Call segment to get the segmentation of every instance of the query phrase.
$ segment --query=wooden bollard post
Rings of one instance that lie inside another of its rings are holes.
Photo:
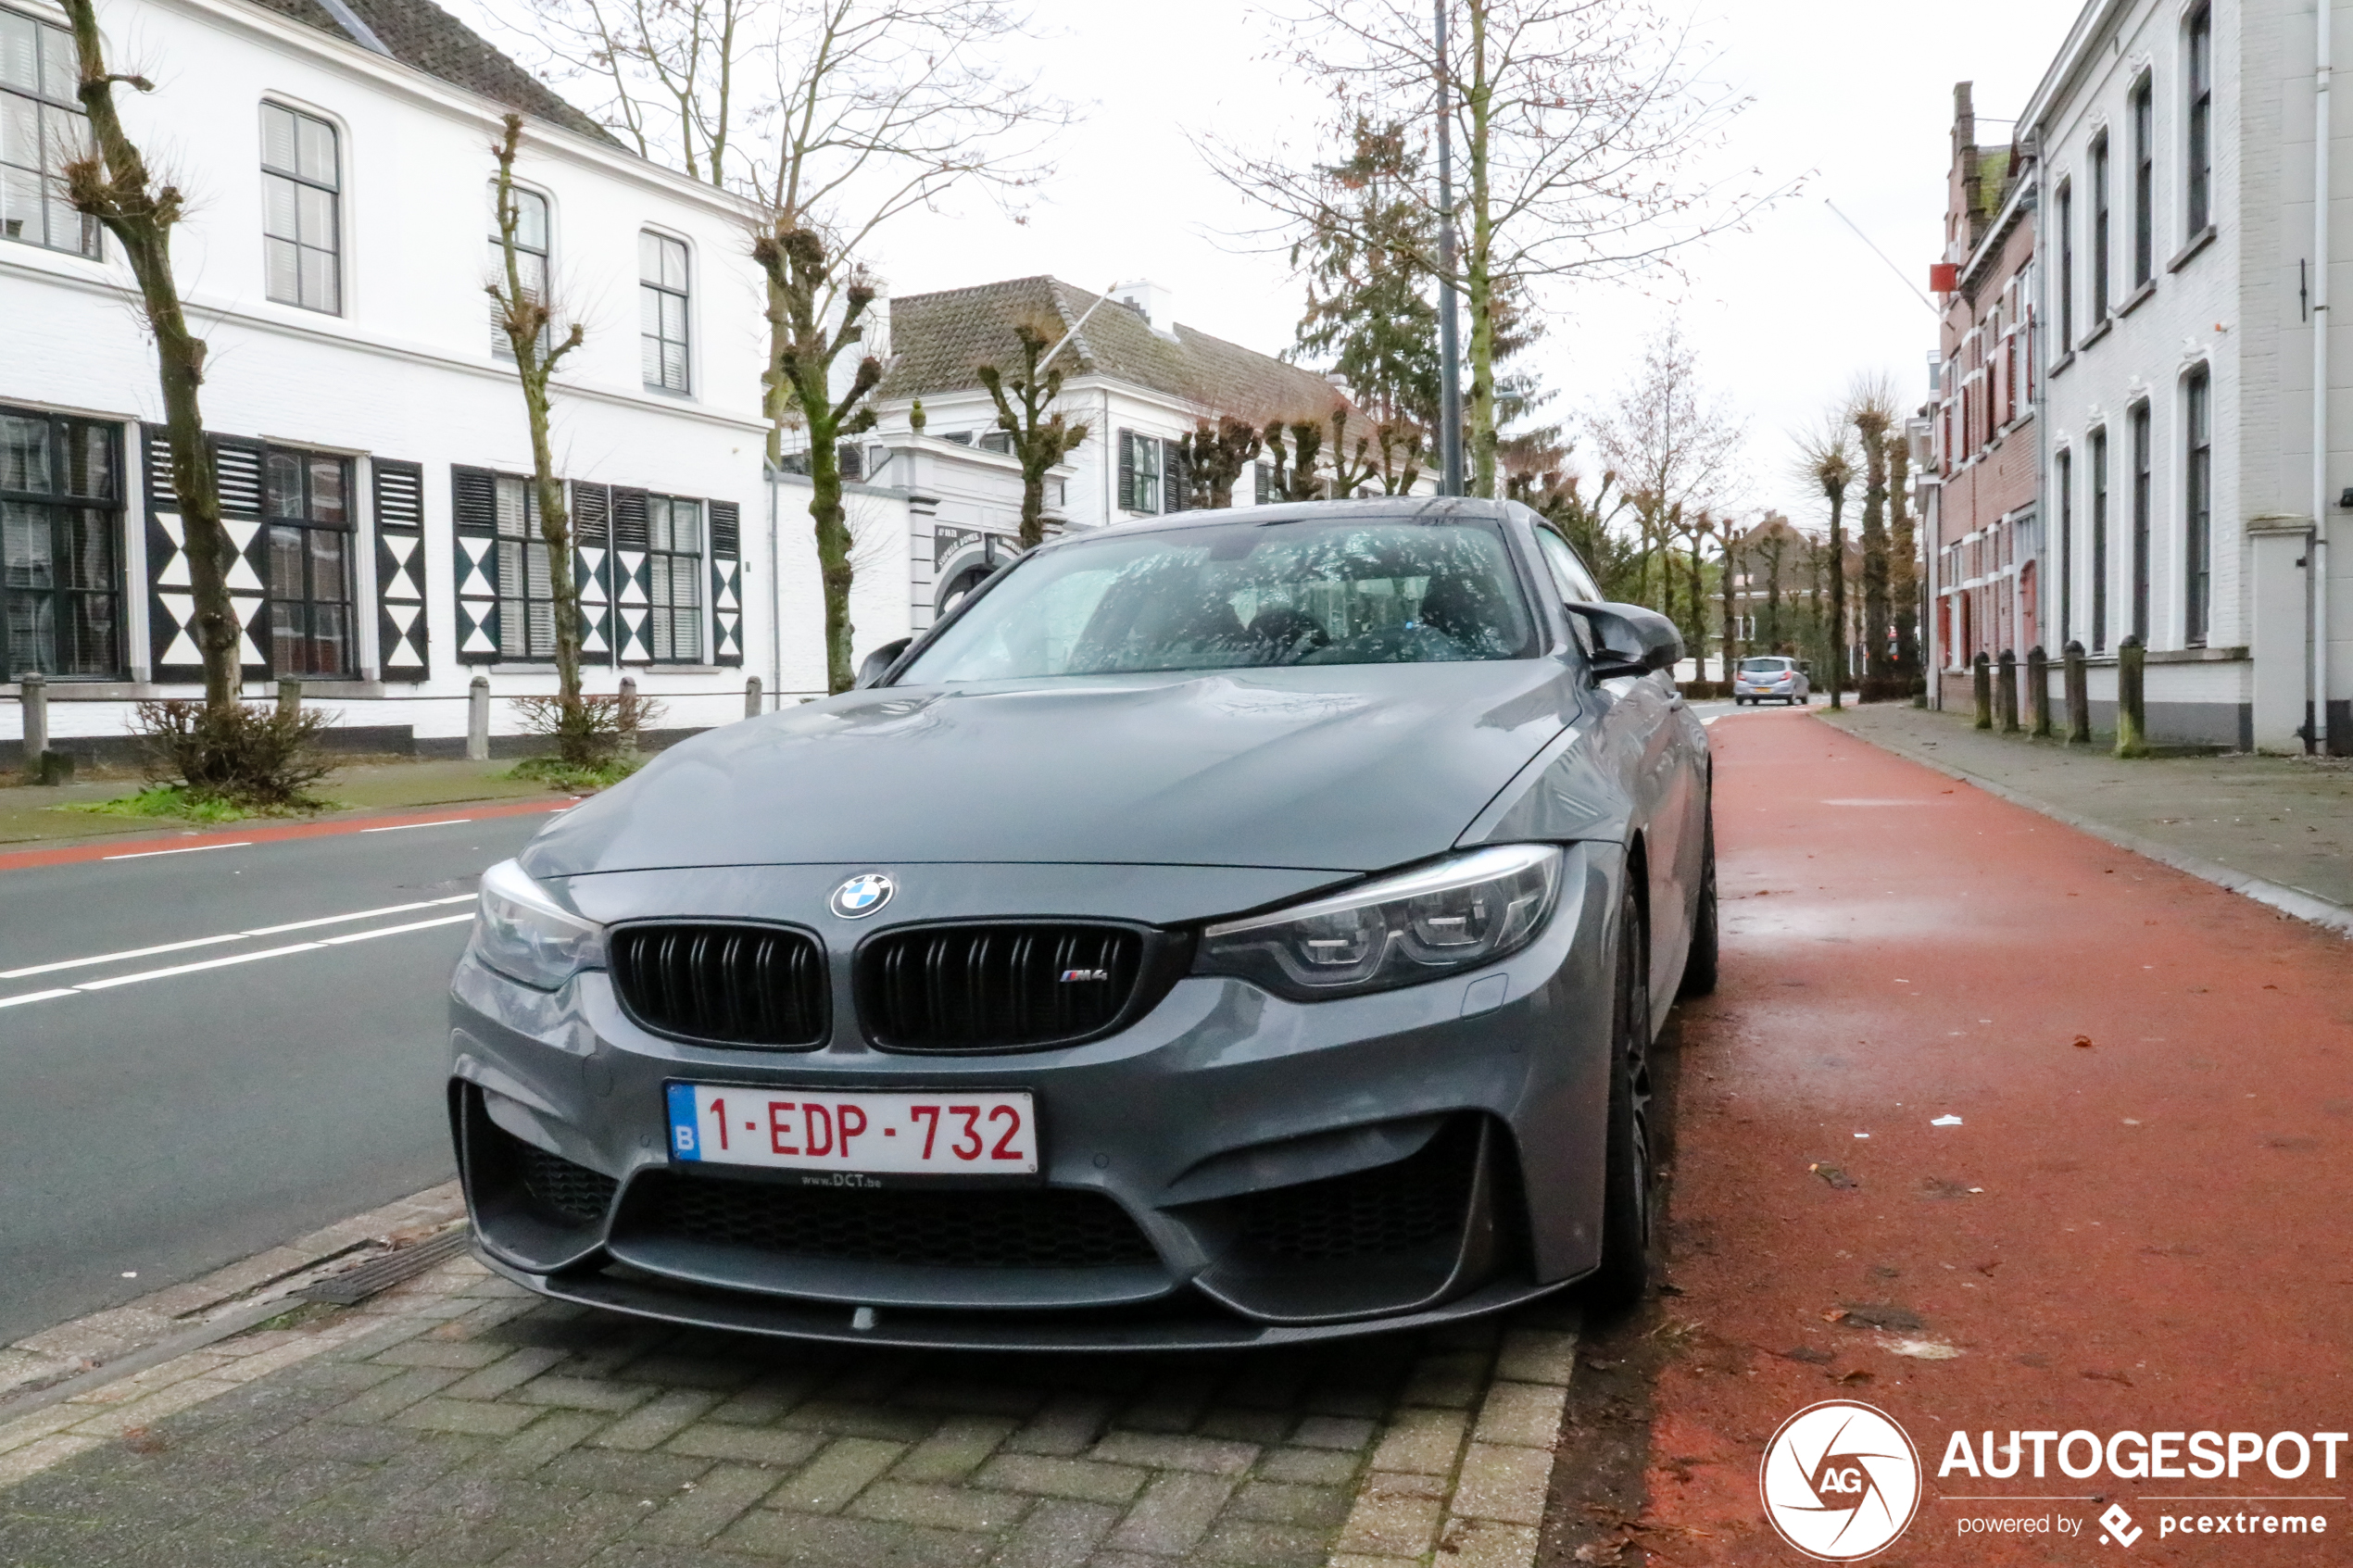
[[[2070,744],[2089,744],[2091,733],[2085,650],[2080,641],[2070,640],[2064,648],[2064,682],[2068,718],[2067,741]]]

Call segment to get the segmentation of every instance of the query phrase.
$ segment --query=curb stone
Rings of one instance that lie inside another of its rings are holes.
[[[390,1250],[395,1239],[409,1240],[463,1216],[462,1201],[454,1180],[346,1220],[190,1281],[41,1331],[0,1349],[0,1433],[26,1414],[243,1333],[294,1305],[293,1295],[359,1252]]]

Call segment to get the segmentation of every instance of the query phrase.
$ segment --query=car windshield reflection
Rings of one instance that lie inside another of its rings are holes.
[[[1487,523],[1358,521],[1197,526],[1067,544],[1021,563],[916,659],[899,681],[911,684],[1070,675],[1311,665],[1468,661],[1527,658],[1535,653],[1537,633],[1497,527]]]

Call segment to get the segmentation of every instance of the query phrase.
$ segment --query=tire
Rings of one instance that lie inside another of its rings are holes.
[[[1642,1300],[1648,1287],[1652,1248],[1651,1118],[1648,1054],[1650,1042],[1647,948],[1640,909],[1629,887],[1621,897],[1616,957],[1601,1264],[1589,1280],[1590,1297],[1597,1306],[1610,1310],[1629,1308]]]
[[[1693,919],[1692,943],[1678,994],[1686,998],[1710,995],[1718,985],[1719,947],[1718,906],[1711,797],[1704,831],[1704,847],[1699,895]]]

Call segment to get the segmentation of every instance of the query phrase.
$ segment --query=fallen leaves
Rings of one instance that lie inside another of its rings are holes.
[[[2093,1048],[2094,1043],[2092,1039],[2088,1035],[2079,1034],[2074,1038],[2072,1044],[2078,1048]]]
[[[1809,1163],[1809,1173],[1818,1177],[1835,1189],[1844,1190],[1859,1188],[1859,1184],[1846,1174],[1841,1168],[1819,1162]]]

